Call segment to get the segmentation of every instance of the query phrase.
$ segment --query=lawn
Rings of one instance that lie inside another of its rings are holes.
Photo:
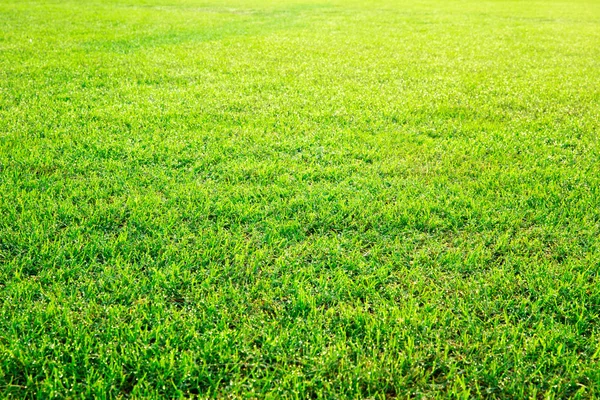
[[[0,0],[0,398],[376,398],[598,398],[600,393],[600,5],[597,0],[221,0],[78,0],[32,1]]]

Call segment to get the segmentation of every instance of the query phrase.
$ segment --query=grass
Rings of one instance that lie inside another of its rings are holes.
[[[596,1],[362,0],[186,0],[0,1],[0,398],[177,398],[190,397],[277,398],[600,398],[600,3]]]

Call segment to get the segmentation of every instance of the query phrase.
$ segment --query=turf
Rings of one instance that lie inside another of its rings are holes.
[[[600,398],[600,3],[595,0],[544,1],[416,0],[209,0],[0,1],[0,398],[172,398],[193,397],[274,398]]]

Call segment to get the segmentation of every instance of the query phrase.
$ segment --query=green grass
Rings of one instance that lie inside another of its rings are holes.
[[[33,1],[0,0],[0,398],[232,397],[237,398],[600,398],[600,3],[595,0],[544,1],[456,0],[183,0]]]

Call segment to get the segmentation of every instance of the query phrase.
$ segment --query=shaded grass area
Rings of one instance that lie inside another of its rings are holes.
[[[3,397],[184,397],[455,398],[597,397],[600,388],[598,327],[600,247],[600,177],[598,136],[600,96],[600,7],[596,2],[434,1],[219,1],[1,2],[0,3],[0,392]]]

